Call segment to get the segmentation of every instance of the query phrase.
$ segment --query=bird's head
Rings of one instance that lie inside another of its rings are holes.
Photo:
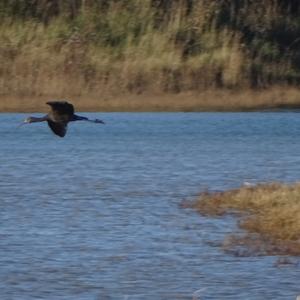
[[[46,121],[47,117],[48,116],[40,117],[35,117],[29,116],[31,117],[27,117],[23,122],[25,124],[36,122],[41,122]]]
[[[23,122],[19,124],[18,127],[20,127],[24,125],[29,124],[33,122],[32,117],[28,117],[22,121]]]
[[[24,120],[21,125],[29,124],[34,122],[38,122],[45,121],[45,118],[31,117],[32,116],[28,117],[25,119]]]
[[[34,122],[33,121],[33,118],[31,117],[26,117],[28,118],[24,119],[23,123],[25,124],[30,123]]]

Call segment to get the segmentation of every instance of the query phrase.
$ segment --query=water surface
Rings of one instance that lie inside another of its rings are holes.
[[[230,217],[215,219],[203,217],[193,211],[181,209],[179,205],[183,199],[192,199],[202,190],[223,190],[238,186],[246,182],[252,183],[277,180],[285,182],[298,181],[300,171],[300,115],[294,112],[284,113],[124,113],[84,114],[91,117],[101,117],[108,123],[104,125],[78,122],[70,125],[67,136],[63,139],[53,135],[46,124],[32,124],[16,129],[17,124],[24,118],[25,114],[0,114],[0,142],[0,299],[154,299],[192,299],[194,294],[194,299],[271,299],[295,299],[300,292],[300,271],[298,266],[275,267],[276,257],[235,257],[225,253],[214,244],[235,230],[235,220]],[[202,288],[198,298],[194,293]]]

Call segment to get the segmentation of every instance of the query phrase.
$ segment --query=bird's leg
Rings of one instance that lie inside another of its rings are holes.
[[[95,123],[104,124],[105,124],[104,121],[103,121],[99,119],[89,119],[86,117],[75,115],[74,114],[74,119],[71,121],[86,121]]]
[[[105,122],[99,119],[94,119],[90,120],[92,119],[88,119],[85,121],[93,122],[94,123],[105,124]]]

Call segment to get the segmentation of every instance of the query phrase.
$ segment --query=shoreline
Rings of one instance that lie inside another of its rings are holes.
[[[66,100],[74,104],[76,111],[95,112],[233,112],[273,110],[300,109],[300,89],[293,87],[271,87],[271,88],[259,90],[240,90],[212,89],[197,93],[193,92],[187,92],[175,94],[165,93],[153,93],[147,92],[139,94],[131,94],[101,95],[89,94],[77,96],[71,93],[67,93],[63,96],[53,93],[53,95],[32,96],[0,95],[0,113],[16,112],[25,113],[46,112],[48,109],[46,102],[53,99]]]

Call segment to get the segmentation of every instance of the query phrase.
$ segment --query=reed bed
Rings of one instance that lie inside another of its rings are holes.
[[[277,254],[300,255],[300,183],[288,185],[278,183],[260,184],[252,187],[244,186],[240,188],[222,192],[202,193],[199,198],[192,206],[202,214],[213,216],[220,216],[229,213],[237,214],[240,218],[238,225],[245,233],[234,234],[226,238],[223,244],[225,249],[239,255],[252,254],[270,255]]]
[[[196,111],[202,95],[221,89],[231,94],[251,90],[296,88],[300,81],[300,54],[299,47],[300,24],[298,20],[299,5],[294,1],[244,1],[178,0],[174,1],[148,0],[107,1],[103,0],[70,0],[64,1],[49,0],[45,1],[14,1],[13,6],[4,1],[0,3],[0,100],[14,99],[74,98],[83,101],[102,102],[95,107],[102,107],[104,102],[110,107],[126,107],[127,100],[117,105],[105,100],[110,99],[133,98],[137,95],[148,101],[148,95],[165,95],[160,99],[167,99],[166,95],[180,95],[193,94],[192,103],[196,102]],[[250,106],[249,99],[244,103],[237,102],[239,107]],[[215,97],[204,97],[209,103]],[[145,108],[154,106],[147,103]]]
[[[88,95],[75,96],[67,92],[59,98],[69,100],[74,103],[78,111],[134,111],[138,112],[147,111],[159,112],[164,111],[182,111],[186,112],[201,111],[247,111],[264,110],[299,109],[300,90],[292,87],[273,87],[265,90],[254,90],[250,89],[237,91],[220,89],[214,90],[211,89],[196,93],[192,92],[187,92],[175,94],[161,93],[149,93],[137,94],[125,93],[122,95],[110,95],[108,94],[100,96],[87,94]],[[31,96],[0,96],[0,111],[5,112],[40,112],[45,111],[49,108],[44,104],[51,99],[55,99],[58,95],[51,93],[51,95]]]

